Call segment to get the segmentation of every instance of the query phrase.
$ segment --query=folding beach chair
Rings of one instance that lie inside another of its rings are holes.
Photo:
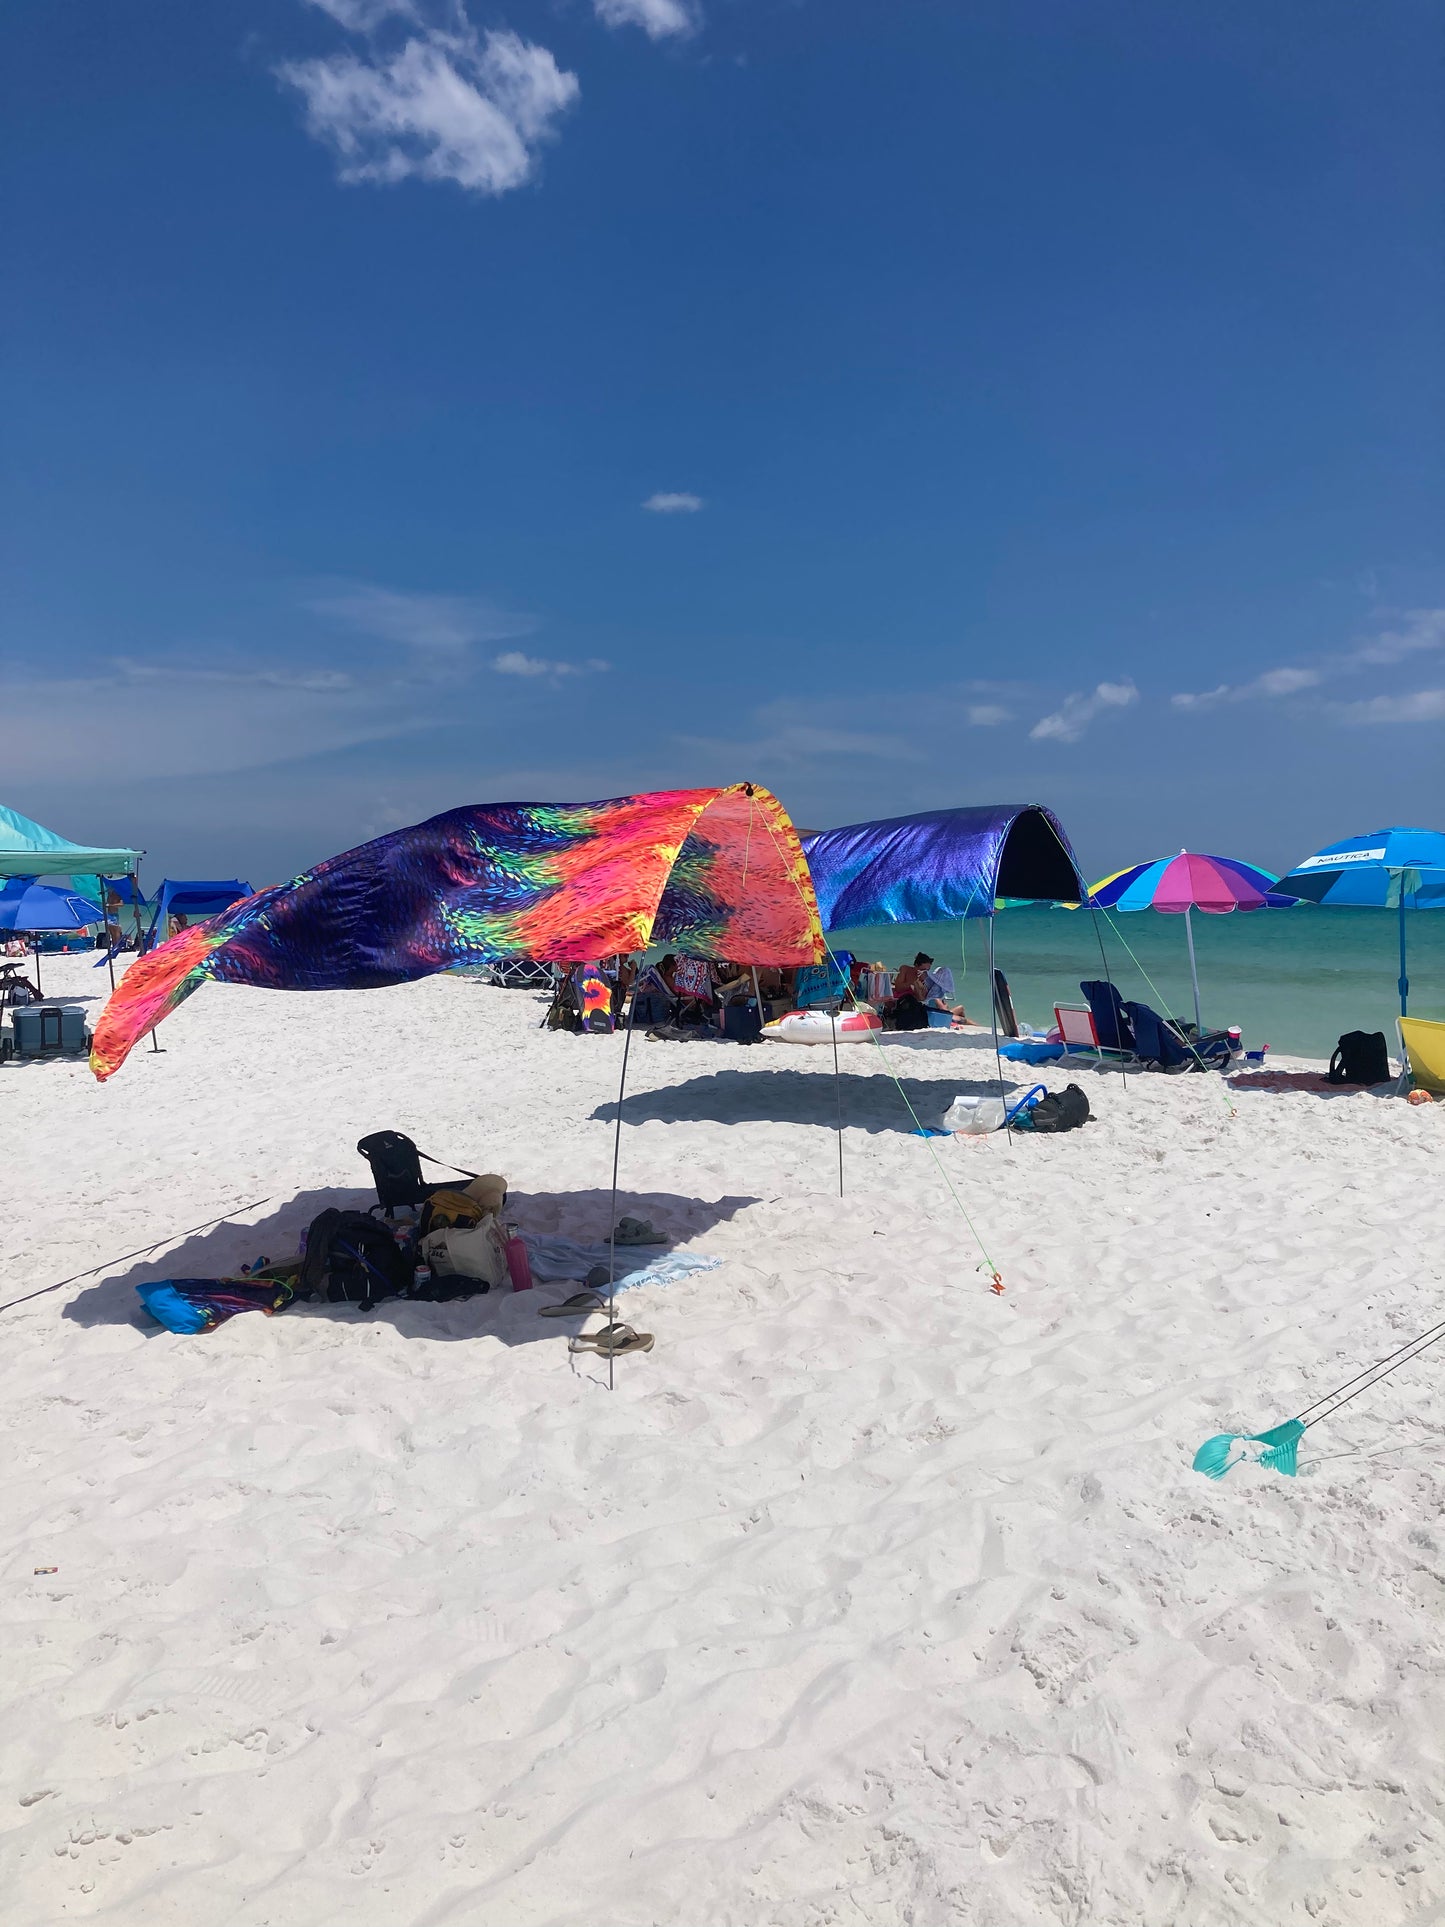
[[[1086,1005],[1054,1005],[1055,1024],[1063,1044],[1075,1051],[1084,1050],[1092,1051],[1101,1064],[1105,1059],[1092,1010]]]
[[[1402,1083],[1407,1079],[1414,1087],[1445,1096],[1445,1023],[1415,1018],[1403,1017],[1396,1020],[1397,1033],[1401,1047]]]

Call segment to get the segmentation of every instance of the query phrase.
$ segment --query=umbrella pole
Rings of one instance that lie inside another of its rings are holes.
[[[1409,985],[1406,955],[1406,919],[1404,879],[1402,874],[1399,879],[1399,900],[1398,907],[1399,929],[1399,972],[1398,985],[1401,1017],[1406,1016]]]
[[[33,952],[35,963],[35,985],[37,992],[43,1000],[43,992],[40,963],[40,947],[38,934],[33,941]]]
[[[1185,913],[1185,923],[1191,972],[1196,1034],[1202,1033],[1202,1025],[1199,988],[1195,950],[1192,932],[1192,919],[1190,907],[1186,906]]]

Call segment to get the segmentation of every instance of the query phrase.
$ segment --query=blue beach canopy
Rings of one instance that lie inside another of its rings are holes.
[[[1300,863],[1278,881],[1278,890],[1319,904],[1350,907],[1396,908],[1399,916],[1399,989],[1401,1015],[1406,1015],[1409,985],[1406,957],[1406,910],[1445,909],[1445,833],[1416,827],[1395,826],[1335,842]]]
[[[147,949],[164,937],[165,920],[172,915],[185,915],[189,920],[216,915],[253,894],[249,883],[238,879],[222,880],[180,880],[164,879],[153,898],[153,914],[146,940]]]
[[[24,933],[76,931],[104,921],[100,907],[84,898],[40,884],[35,877],[16,876],[7,880],[0,890],[0,930]]]
[[[993,915],[997,898],[1064,902],[1082,900],[1088,892],[1064,830],[1053,813],[1039,805],[990,805],[949,809],[847,826],[806,837],[802,846],[812,873],[824,931],[882,924],[930,923]]]

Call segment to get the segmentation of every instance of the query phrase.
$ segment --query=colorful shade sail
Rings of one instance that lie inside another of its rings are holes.
[[[96,1025],[91,1062],[98,1079],[111,1076],[137,1041],[206,980],[292,990],[370,988],[412,981],[446,968],[509,955],[570,963],[640,950],[657,941],[709,959],[790,966],[816,962],[824,952],[816,899],[796,832],[777,798],[758,786],[739,784],[721,788],[656,792],[576,805],[509,803],[456,809],[329,859],[289,884],[268,889],[173,938],[132,964]]]
[[[1102,907],[1128,912],[1152,909],[1168,914],[1181,914],[1194,909],[1213,914],[1292,906],[1297,897],[1282,895],[1275,890],[1277,879],[1269,872],[1231,858],[1182,851],[1175,855],[1134,865],[1092,885],[1091,900]]]

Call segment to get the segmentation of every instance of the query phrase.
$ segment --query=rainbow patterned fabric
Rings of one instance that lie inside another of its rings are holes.
[[[568,963],[642,950],[655,941],[707,958],[791,966],[816,962],[824,952],[817,903],[796,830],[774,795],[758,786],[740,783],[723,788],[663,791],[576,805],[509,803],[455,809],[327,860],[286,885],[272,886],[181,934],[133,962],[96,1024],[90,1066],[101,1081],[114,1074],[136,1042],[206,981],[293,990],[371,988],[408,982],[453,966],[513,955]]]

